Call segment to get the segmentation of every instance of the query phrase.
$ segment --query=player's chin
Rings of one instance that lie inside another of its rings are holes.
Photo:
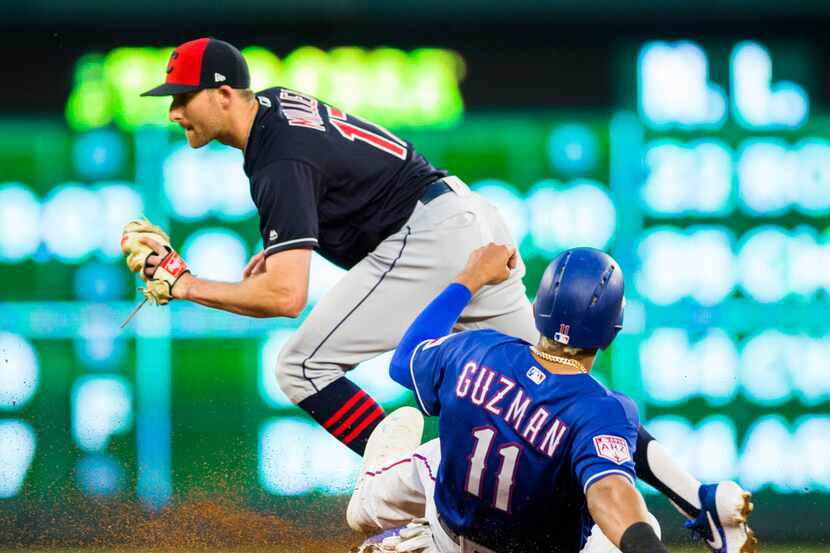
[[[204,134],[197,131],[191,128],[185,130],[186,137],[190,146],[195,149],[201,148],[207,144],[212,140],[212,137],[205,136]]]

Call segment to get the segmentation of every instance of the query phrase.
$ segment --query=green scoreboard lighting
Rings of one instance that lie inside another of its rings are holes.
[[[636,367],[622,383],[637,397],[649,429],[702,480],[737,479],[747,488],[789,494],[828,490],[830,467],[804,459],[827,459],[830,449],[826,445],[830,376],[827,334],[828,252],[827,227],[830,215],[830,149],[826,137],[830,126],[809,98],[815,67],[801,44],[780,44],[773,51],[756,41],[706,44],[687,40],[672,42],[653,41],[640,46],[636,61],[636,116],[618,120],[618,143],[633,139],[645,165],[642,173],[613,172],[611,185],[632,192],[637,200],[627,208],[617,203],[621,221],[613,246],[634,286],[626,288],[630,300],[643,302],[645,314],[642,333],[624,335],[613,351],[614,363]]]
[[[192,234],[182,243],[180,251],[194,273],[208,279],[229,282],[238,281],[248,261],[250,254],[244,240],[234,231],[222,228],[207,227],[199,230]],[[223,263],[216,263],[216,251],[223,251]]]
[[[300,47],[281,59],[266,48],[253,46],[241,50],[250,67],[253,90],[259,90],[278,85],[297,89],[316,96],[345,110],[383,125],[395,127],[448,127],[457,123],[465,110],[458,85],[464,74],[464,63],[459,54],[449,50],[427,48],[405,51],[393,48],[364,49],[357,47],[339,47],[327,52],[311,46]],[[115,124],[122,130],[132,131],[144,125],[166,125],[169,99],[140,97],[141,92],[155,85],[173,48],[121,47],[102,55],[90,54],[77,61],[73,88],[66,105],[66,119],[74,130],[88,130]]]
[[[33,462],[36,450],[36,437],[30,425],[20,420],[0,419],[0,454],[4,462],[3,471],[0,475],[0,499],[8,499],[19,495],[22,490],[28,472]]]
[[[809,97],[803,87],[789,80],[772,81],[773,66],[769,51],[758,42],[746,41],[735,44],[730,54],[728,100],[726,88],[710,81],[708,56],[701,46],[689,41],[671,42],[651,42],[644,45],[639,54],[639,109],[644,121],[654,129],[719,129],[726,123],[730,115],[737,124],[748,130],[781,130],[800,128],[809,116]]]
[[[8,183],[0,185],[0,262],[18,262],[34,254],[40,241],[40,203],[34,193],[27,187],[18,183]]]
[[[689,41],[650,41],[617,50],[627,78],[618,110],[465,113],[458,85],[465,71],[461,56],[449,50],[341,47],[325,51],[309,45],[280,56],[263,47],[245,47],[255,89],[282,84],[314,95],[384,125],[393,126],[434,164],[455,173],[502,211],[525,261],[530,298],[549,259],[568,247],[588,245],[612,252],[627,276],[625,328],[609,351],[600,356],[595,373],[600,380],[634,397],[651,432],[702,480],[737,479],[746,487],[775,497],[764,507],[775,516],[797,516],[800,494],[813,491],[830,509],[830,330],[830,117],[810,93],[818,89],[812,46],[797,42],[768,45],[755,41]],[[156,508],[195,485],[211,485],[206,467],[235,466],[232,485],[265,506],[276,506],[283,496],[346,493],[360,461],[302,415],[280,390],[274,374],[280,350],[309,311],[294,320],[245,318],[182,302],[145,310],[121,333],[117,326],[135,305],[137,280],[125,269],[118,246],[121,224],[144,213],[162,222],[196,274],[220,280],[238,280],[249,256],[263,248],[240,152],[214,144],[194,151],[166,127],[168,101],[137,96],[158,82],[170,48],[119,48],[78,60],[65,119],[57,123],[0,121],[0,165],[8,176],[0,185],[0,282],[15,284],[0,288],[0,348],[13,352],[14,367],[0,376],[0,497],[11,504],[23,497],[49,497],[62,490],[93,496],[136,497]],[[365,362],[350,375],[390,410],[409,401],[410,393],[387,378],[388,354]],[[313,254],[309,287],[309,309],[339,281],[345,271]]]

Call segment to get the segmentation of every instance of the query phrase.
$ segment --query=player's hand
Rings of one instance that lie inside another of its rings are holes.
[[[171,248],[170,239],[164,230],[145,219],[137,219],[129,222],[123,228],[120,246],[126,257],[126,263],[130,271],[138,274],[144,280],[150,279],[159,260],[153,260],[149,277],[144,273],[147,266],[147,258],[157,252],[141,239],[150,238],[156,244],[163,248]]]
[[[148,237],[139,237],[138,242],[147,246],[153,251],[145,259],[142,273],[140,276],[145,280],[151,280],[154,276],[156,270],[162,259],[166,256],[168,252],[167,248],[160,243],[153,239]]]
[[[157,304],[164,305],[174,298],[173,290],[176,283],[189,272],[186,263],[172,247],[168,235],[159,227],[145,219],[130,221],[122,230],[121,249],[127,257],[126,262],[131,271],[139,274],[148,285],[142,290],[146,298]],[[184,297],[178,294],[174,297]]]
[[[515,246],[500,245],[492,242],[473,251],[468,259],[466,267],[459,275],[456,281],[468,287],[474,294],[483,286],[501,283],[509,278],[512,269],[516,267],[518,261],[517,252]]]
[[[266,262],[265,253],[264,250],[251,257],[243,272],[243,280],[257,274],[266,273]]]
[[[176,283],[182,282],[182,277],[186,277],[189,272],[187,265],[177,252],[170,247],[161,244],[152,238],[148,237],[140,237],[139,242],[151,248],[153,253],[146,257],[143,273],[147,281],[147,287],[143,290],[146,297],[155,303],[161,305],[168,303],[171,299],[184,297],[182,287],[175,288]]]

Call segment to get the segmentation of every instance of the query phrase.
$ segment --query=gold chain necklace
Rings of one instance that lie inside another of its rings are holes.
[[[531,351],[541,358],[549,362],[561,364],[572,367],[580,371],[580,373],[588,373],[588,370],[579,362],[573,359],[557,356],[541,351],[534,346],[530,346]]]

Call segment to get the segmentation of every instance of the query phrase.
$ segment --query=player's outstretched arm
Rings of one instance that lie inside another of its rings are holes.
[[[409,362],[417,346],[426,340],[438,338],[449,334],[461,313],[474,294],[483,286],[504,281],[516,265],[516,251],[514,247],[491,243],[472,252],[465,268],[450,285],[423,310],[405,333],[395,352],[390,367],[390,375],[392,379],[410,389],[414,386],[409,368]]]
[[[666,553],[667,550],[648,521],[649,515],[643,498],[630,481],[623,476],[611,474],[593,483],[588,489],[586,494],[589,512],[596,523],[608,539],[624,553]]]
[[[199,278],[189,273],[183,275],[172,289],[172,296],[177,299],[184,299],[210,307],[253,317],[297,317],[306,306],[308,286],[311,249],[292,249],[276,253],[266,258],[254,264],[258,267],[246,270],[243,281],[236,283],[217,282]],[[146,277],[151,278],[155,259],[151,256],[147,261]],[[146,243],[160,255],[165,252],[160,245],[148,239]]]

